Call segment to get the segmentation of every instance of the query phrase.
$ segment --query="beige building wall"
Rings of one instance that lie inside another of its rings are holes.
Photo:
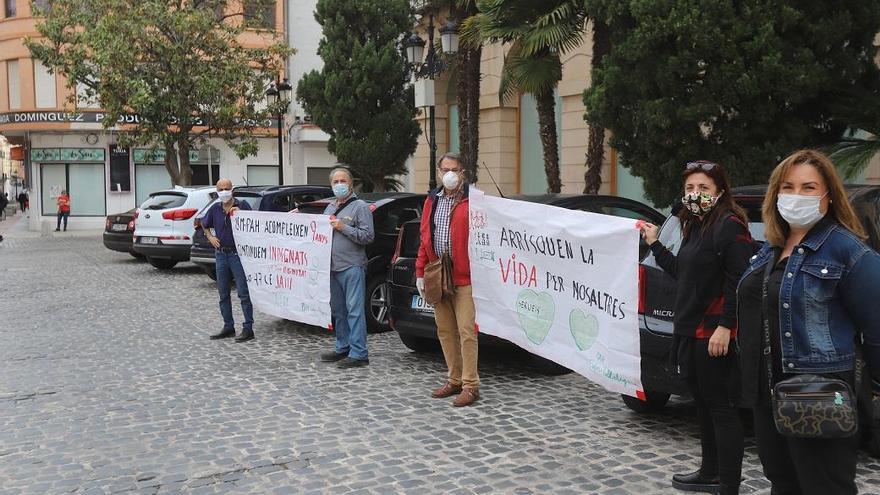
[[[520,119],[519,98],[512,98],[502,104],[499,100],[498,90],[506,49],[503,45],[496,43],[483,46],[481,66],[480,137],[478,162],[480,169],[480,187],[489,193],[497,194],[489,176],[483,169],[487,168],[504,192],[512,194],[520,192]],[[581,193],[584,186],[585,158],[588,139],[588,129],[583,117],[585,110],[582,99],[582,93],[589,83],[592,52],[590,44],[586,39],[579,47],[563,56],[563,78],[559,85],[561,106],[560,153],[560,173],[563,185],[562,193]],[[455,92],[449,90],[450,78],[456,77],[446,72],[435,82],[437,149],[438,158],[445,152],[449,134],[448,123],[448,106],[456,102],[448,97]],[[413,159],[414,191],[427,191],[429,174],[429,150],[426,137],[428,130],[427,109],[423,109],[417,118],[424,131]],[[613,194],[611,151],[606,147],[601,194]],[[424,18],[417,31],[426,40],[425,27],[427,22]],[[445,14],[434,19],[435,27],[439,27],[445,20]]]

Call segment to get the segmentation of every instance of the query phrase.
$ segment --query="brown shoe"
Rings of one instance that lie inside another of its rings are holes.
[[[432,391],[431,396],[434,398],[446,398],[458,394],[462,391],[462,385],[455,385],[449,382],[448,382],[439,388]]]
[[[452,403],[454,407],[462,407],[470,405],[474,403],[479,397],[479,393],[478,389],[474,388],[463,388],[461,392]]]

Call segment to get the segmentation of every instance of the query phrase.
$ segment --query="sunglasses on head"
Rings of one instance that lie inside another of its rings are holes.
[[[685,168],[686,171],[698,170],[709,171],[715,168],[717,164],[710,162],[697,161],[691,162],[686,163]]]

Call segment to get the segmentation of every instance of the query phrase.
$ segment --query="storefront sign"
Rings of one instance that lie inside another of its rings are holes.
[[[237,211],[232,218],[232,225],[236,247],[245,272],[250,296],[255,308],[265,313],[291,320],[327,328],[331,325],[330,298],[330,263],[332,244],[332,229],[326,215],[249,211]]]
[[[36,148],[31,149],[30,156],[32,162],[42,163],[53,162],[105,162],[105,150],[102,148]]]
[[[137,148],[133,152],[133,161],[136,163],[159,163],[164,164],[166,155],[165,149],[158,149],[152,152],[148,149]],[[189,150],[189,158],[191,163],[207,163],[207,160],[200,160],[200,154],[198,150]],[[219,152],[215,152],[214,157],[217,160],[211,160],[215,163],[219,163]]]
[[[469,209],[470,217],[470,263],[477,322],[480,332],[502,337],[533,353],[563,365],[611,391],[634,396],[642,394],[638,316],[638,231],[633,220],[533,203],[486,196],[480,191],[471,188]]]
[[[0,125],[11,124],[54,123],[81,123],[102,124],[104,119],[108,115],[104,112],[74,112],[52,111],[32,111],[30,112],[14,112],[0,113]],[[116,124],[121,125],[139,124],[142,120],[138,114],[127,114],[119,117]],[[278,120],[273,118],[261,122],[253,121],[248,123],[253,127],[275,128]],[[202,120],[197,118],[194,125],[199,126],[205,124]],[[176,119],[171,119],[171,124],[176,123]]]

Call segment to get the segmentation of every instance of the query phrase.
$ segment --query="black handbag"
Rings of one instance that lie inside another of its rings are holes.
[[[771,398],[771,406],[775,425],[778,432],[787,437],[826,439],[852,437],[858,431],[858,416],[855,393],[846,381],[815,374],[800,374],[773,384],[770,327],[768,319],[768,280],[776,260],[775,252],[764,272],[762,296],[764,337],[764,354],[767,365],[767,376]],[[862,361],[857,357],[855,364],[855,388],[858,389],[861,376]]]

